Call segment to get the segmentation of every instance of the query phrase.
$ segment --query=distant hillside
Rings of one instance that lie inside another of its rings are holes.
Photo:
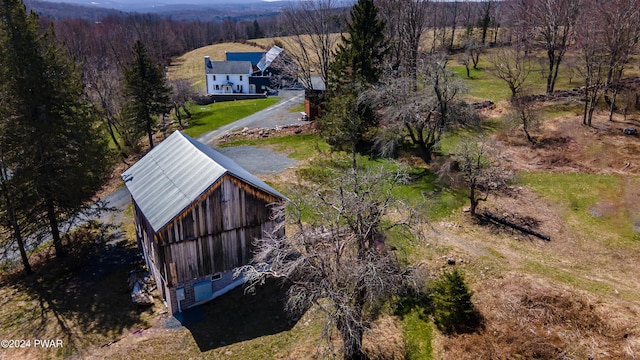
[[[40,16],[45,16],[53,20],[68,19],[74,18],[92,21],[98,21],[112,15],[121,15],[125,13],[118,10],[99,7],[65,3],[59,3],[34,0],[25,0],[24,3],[28,11],[32,10]]]
[[[190,20],[213,21],[234,20],[238,21],[278,15],[283,8],[291,5],[291,1],[275,1],[271,2],[255,0],[232,1],[228,0],[206,1],[193,0],[188,3],[176,3],[157,1],[150,1],[142,0],[133,2],[123,1],[113,1],[69,0],[65,3],[60,2],[37,0],[25,0],[24,2],[28,9],[32,9],[40,15],[55,19],[77,18],[96,21],[113,14],[134,13],[151,13],[176,20]]]

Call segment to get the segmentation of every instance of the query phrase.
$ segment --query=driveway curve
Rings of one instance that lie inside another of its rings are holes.
[[[198,140],[214,148],[216,139],[226,134],[246,127],[251,128],[270,128],[282,125],[294,124],[299,123],[300,113],[288,111],[291,107],[303,102],[304,98],[304,91],[296,90],[280,90],[279,95],[282,99],[277,103],[267,108],[241,119],[200,136]]]
[[[289,167],[295,165],[296,161],[291,159],[280,153],[266,149],[253,146],[244,146],[220,148],[216,147],[216,139],[228,133],[245,128],[272,128],[278,126],[301,123],[299,112],[289,112],[290,108],[302,102],[304,98],[304,91],[296,90],[281,90],[279,95],[283,99],[275,104],[258,112],[198,137],[198,140],[214,148],[221,153],[233,160],[254,175],[267,174],[277,174]]]

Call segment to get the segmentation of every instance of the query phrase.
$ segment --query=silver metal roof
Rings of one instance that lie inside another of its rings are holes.
[[[132,197],[156,233],[169,223],[223,176],[228,173],[268,193],[286,200],[284,196],[256,177],[230,159],[208,146],[176,130],[172,135],[163,141],[122,174],[122,178],[126,185]]]
[[[262,71],[263,71],[269,67],[273,61],[283,50],[283,49],[275,45],[265,54],[257,65],[258,68]]]
[[[250,61],[212,61],[207,57],[205,57],[205,70],[206,74],[231,74],[250,75],[253,69],[252,65]]]

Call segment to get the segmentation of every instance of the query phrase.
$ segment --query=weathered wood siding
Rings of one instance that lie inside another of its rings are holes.
[[[271,210],[268,205],[280,199],[272,195],[257,189],[229,175],[225,175],[187,209],[156,234],[158,261],[166,265],[161,268],[162,275],[168,282],[170,286],[200,277],[231,270],[249,262],[252,254],[252,243],[254,239],[262,237],[264,233],[272,231],[276,223],[270,219]]]
[[[159,251],[160,247],[154,240],[154,233],[153,229],[140,210],[134,200],[133,202],[133,207],[135,222],[135,227],[137,239],[142,249],[147,264],[163,299],[166,299],[166,290],[165,288],[167,284],[166,278],[163,274],[164,263],[161,257],[162,253]]]

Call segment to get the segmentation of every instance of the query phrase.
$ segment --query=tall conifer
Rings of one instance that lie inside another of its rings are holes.
[[[11,184],[26,192],[23,199],[31,199],[29,220],[35,227],[44,226],[49,228],[57,255],[64,255],[59,226],[65,216],[76,213],[83,205],[100,187],[110,168],[108,147],[94,109],[84,96],[80,73],[71,60],[67,58],[57,41],[52,27],[42,30],[36,13],[31,12],[28,16],[23,2],[14,0],[2,1],[0,16],[2,58],[0,62],[0,73],[3,94],[12,101],[2,104],[4,112],[12,115],[4,119],[1,127],[3,167]]]
[[[157,125],[158,116],[169,112],[171,108],[170,95],[171,90],[167,85],[163,70],[158,65],[154,63],[148,50],[139,39],[133,46],[133,59],[124,70],[125,82],[124,92],[127,99],[125,106],[125,114],[126,120],[129,125],[130,142],[137,141],[139,135],[147,133],[150,147],[153,148],[153,128]]]
[[[382,62],[387,50],[384,34],[385,22],[377,18],[378,10],[372,0],[359,0],[353,7],[351,11],[351,20],[347,24],[348,35],[342,35],[342,42],[338,47],[330,67],[328,90],[327,112],[319,121],[320,129],[325,139],[334,147],[351,152],[353,157],[353,167],[356,167],[356,154],[358,146],[367,135],[368,131],[377,125],[376,117],[370,106],[359,96],[370,86],[380,80]]]

